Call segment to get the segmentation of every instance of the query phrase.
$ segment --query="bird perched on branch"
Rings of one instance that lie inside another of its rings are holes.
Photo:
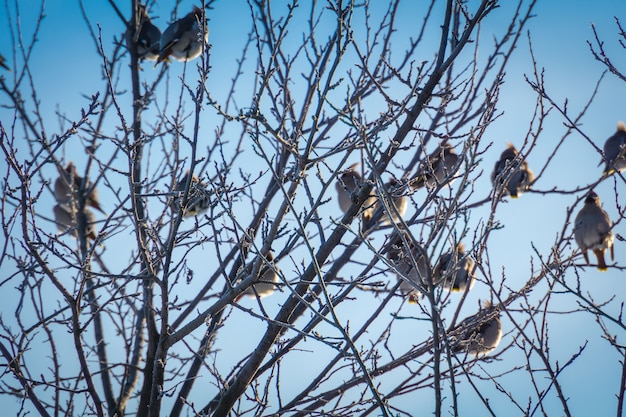
[[[615,171],[621,172],[626,170],[626,127],[623,122],[619,122],[617,126],[617,132],[606,140],[604,147],[604,157],[603,161],[607,164],[602,174],[606,176],[613,174]]]
[[[468,286],[470,291],[473,286],[475,281],[474,261],[466,254],[463,243],[458,243],[454,251],[447,252],[441,256],[433,272],[433,280],[438,286],[441,282],[444,289],[453,292],[464,292]]]
[[[55,181],[54,186],[54,194],[56,199],[59,204],[64,204],[71,207],[77,203],[77,195],[83,183],[83,178],[78,175],[75,165],[70,160],[65,169]],[[90,206],[103,213],[104,213],[100,205],[97,189],[92,182],[87,179],[83,186],[84,192],[88,194],[85,195],[85,206]]]
[[[278,270],[273,261],[274,259],[273,255],[270,251],[265,258],[266,262],[261,268],[260,272],[262,275],[258,276],[252,285],[247,288],[237,299],[241,298],[243,296],[247,296],[253,298],[257,297],[261,298],[273,294],[277,288],[277,284],[279,281]]]
[[[64,232],[68,229],[70,229],[70,235],[76,238],[77,234],[76,229],[79,223],[78,216],[78,212],[71,203],[67,204],[57,204],[53,207],[53,211],[57,228],[60,232]],[[85,217],[85,232],[87,237],[92,240],[96,240],[95,217],[93,213],[90,209],[86,208],[82,211]]]
[[[182,209],[183,213],[183,217],[190,217],[201,214],[207,211],[210,205],[210,194],[205,185],[194,174],[191,179],[186,205]],[[173,199],[172,204],[175,209],[179,209],[178,208],[189,177],[189,171],[187,171],[185,175],[177,182],[175,189],[177,193]]]
[[[425,250],[411,238],[409,234],[405,232],[395,233],[387,250],[386,256],[390,262],[397,277],[401,282],[399,288],[401,292],[409,297],[408,302],[412,304],[417,304],[420,293],[419,288],[427,288],[427,279],[429,279],[430,267]]]
[[[465,330],[464,335],[453,347],[453,352],[465,352],[473,356],[484,356],[490,353],[496,349],[500,342],[502,337],[502,325],[498,314],[488,319],[492,315],[488,315],[484,318],[480,319],[481,313],[468,317],[461,322],[458,327]],[[490,303],[485,303],[485,309],[491,309],[492,307]]]
[[[356,170],[356,167],[360,164],[356,163],[352,165],[339,176],[335,185],[338,193],[338,202],[341,209],[345,214],[349,209],[353,203],[360,205],[361,209],[361,214],[364,220],[369,220],[373,211],[376,201],[376,197],[374,196],[369,197],[361,204],[357,201],[357,196],[364,184],[364,182],[361,176]]]
[[[372,215],[381,205],[384,209],[385,213],[383,216],[383,223],[390,224],[399,222],[406,212],[408,205],[408,200],[406,196],[402,194],[402,185],[398,180],[391,178],[385,185],[386,190],[391,197],[395,210],[390,206],[387,213],[387,210],[378,197],[376,205],[372,208]]]
[[[137,48],[137,53],[139,58],[150,61],[154,61],[158,59],[160,50],[161,31],[153,24],[146,10],[146,6],[140,3],[138,11],[138,25],[131,21],[125,35],[127,48],[131,49],[133,42],[136,42]]]
[[[441,184],[450,185],[453,181],[453,175],[455,174],[459,157],[455,152],[451,145],[444,143],[439,146],[429,155],[425,159],[421,161],[417,169],[416,174],[409,183],[413,189],[417,189],[425,187],[434,188]]]
[[[611,230],[612,225],[607,212],[601,208],[599,198],[595,192],[590,191],[584,201],[584,205],[575,218],[574,233],[576,242],[581,250],[587,265],[589,265],[588,250],[592,250],[597,259],[597,267],[599,271],[607,271],[607,266],[605,260],[604,254],[607,249],[610,249],[611,259],[614,260],[614,250],[613,246],[614,240],[613,234]]]
[[[504,195],[508,194],[513,198],[517,198],[524,192],[528,190],[535,177],[533,171],[529,168],[526,160],[516,161],[518,153],[517,149],[509,142],[507,147],[502,153],[499,160],[495,164],[491,177],[492,183],[494,187],[503,186],[504,190]]]
[[[204,46],[208,40],[208,31],[203,10],[195,6],[193,11],[182,18],[172,23],[163,33],[161,37],[160,44],[159,56],[157,60],[157,65],[171,57],[179,61],[188,61],[197,58],[202,52]]]

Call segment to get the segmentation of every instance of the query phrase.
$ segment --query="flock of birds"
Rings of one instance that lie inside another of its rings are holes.
[[[409,303],[417,303],[421,294],[428,290],[428,285],[441,287],[447,291],[462,293],[471,290],[476,279],[474,262],[461,242],[439,258],[434,268],[430,267],[425,249],[412,239],[407,231],[400,229],[400,233],[393,233],[385,254],[399,282],[399,291],[408,297]],[[95,217],[90,207],[102,212],[96,188],[92,182],[79,176],[73,163],[69,162],[54,183],[54,194],[57,202],[53,210],[58,229],[75,237],[83,215],[86,237],[96,240]],[[390,180],[385,185],[395,207],[383,206],[377,194],[370,195],[362,203],[356,198],[365,182],[356,170],[356,163],[340,174],[336,183],[338,203],[344,214],[354,203],[361,207],[359,217],[368,222],[377,210],[384,210],[380,223],[385,224],[396,222],[405,214],[408,204],[408,196],[397,193],[402,187],[398,180]],[[575,219],[574,232],[575,239],[589,266],[587,251],[591,250],[597,258],[597,267],[601,272],[608,269],[603,255],[609,249],[613,260],[613,242],[612,223],[606,211],[601,208],[599,197],[591,190]],[[491,178],[493,187],[516,199],[531,187],[534,178],[533,172],[514,146],[509,144],[496,163]],[[438,187],[451,184],[459,167],[459,157],[451,146],[444,143],[420,162],[415,176],[407,182],[413,189]],[[170,204],[174,210],[182,212],[184,218],[203,214],[210,206],[210,193],[206,184],[188,172],[175,184]],[[454,348],[474,356],[484,356],[497,348],[502,336],[502,328],[499,316],[486,321],[475,323],[475,315],[467,318],[460,324],[473,323],[476,327],[471,335],[455,343]],[[626,170],[626,127],[620,122],[617,132],[605,142],[604,151],[606,166],[603,175]],[[264,256],[264,265],[255,281],[239,296],[260,297],[271,295],[279,282],[279,271],[270,252]]]
[[[430,267],[426,252],[410,235],[407,231],[400,228],[391,237],[386,250],[386,256],[399,281],[399,290],[408,297],[408,303],[417,303],[421,294],[432,286],[440,286],[447,291],[463,293],[472,289],[476,278],[474,262],[466,252],[463,243],[459,242],[454,248],[441,255],[434,268]],[[605,251],[609,250],[613,261],[614,255],[612,223],[607,213],[602,207],[598,196],[592,189],[587,195],[582,208],[575,217],[574,232],[575,241],[583,253],[586,264],[590,264],[588,250],[592,251],[596,257],[598,270],[606,271]],[[491,177],[492,184],[496,190],[502,190],[502,195],[517,198],[530,188],[535,178],[534,173],[512,144],[508,144],[495,165]],[[451,184],[460,165],[459,156],[449,144],[443,143],[421,161],[414,176],[408,181],[408,185],[415,190],[425,187],[430,189]],[[359,203],[357,195],[366,182],[356,170],[358,164],[354,164],[341,174],[336,185],[339,204],[344,213],[355,203],[361,207],[360,216],[366,224],[383,205],[377,195],[371,195]],[[454,351],[464,351],[473,356],[486,355],[496,349],[502,337],[502,328],[499,315],[477,324],[473,334],[468,338],[458,341],[454,347]],[[605,176],[626,170],[626,126],[620,122],[614,135],[607,139],[604,145]],[[404,187],[398,180],[392,179],[384,185],[393,204],[383,208],[382,223],[397,222],[405,213],[408,206],[408,197],[401,191]],[[476,315],[465,319],[460,325],[474,322]],[[492,306],[487,303],[485,309]]]
[[[411,238],[409,232],[401,230],[392,235],[385,254],[400,283],[399,290],[408,297],[410,303],[417,303],[421,294],[431,286],[440,286],[447,291],[462,293],[471,290],[476,278],[474,262],[460,243],[440,257],[434,268],[429,265],[425,250]],[[452,146],[444,142],[422,160],[415,175],[404,185],[394,178],[384,185],[392,199],[393,207],[384,204],[377,195],[370,195],[363,201],[358,201],[357,195],[366,182],[356,170],[358,164],[353,165],[339,175],[336,185],[339,207],[345,212],[354,204],[360,205],[360,218],[367,223],[377,211],[382,210],[381,224],[397,223],[407,210],[409,200],[403,191],[408,186],[415,190],[425,187],[429,189],[450,184],[460,165],[459,157]],[[208,39],[208,30],[202,9],[194,7],[193,11],[173,23],[162,33],[151,21],[144,6],[140,5],[137,25],[129,24],[125,39],[130,50],[135,43],[139,58],[160,63],[171,58],[182,62],[199,57]],[[87,238],[94,241],[97,237],[93,208],[103,213],[94,184],[78,175],[74,164],[70,161],[54,183],[54,195],[57,203],[53,209],[58,230],[75,237],[82,223]],[[605,251],[609,250],[614,259],[612,223],[606,211],[602,209],[598,195],[592,190],[587,195],[582,208],[575,218],[574,236],[588,266],[588,250],[596,255],[598,271],[606,271]],[[530,188],[535,178],[526,161],[510,143],[495,164],[491,177],[492,185],[505,196],[518,197]],[[485,355],[497,348],[502,336],[502,328],[499,316],[483,322],[475,322],[476,315],[465,319],[461,324],[472,324],[476,327],[469,336],[457,342],[454,349],[475,356]],[[184,217],[193,217],[206,211],[210,205],[208,188],[196,177],[187,173],[176,183],[170,205],[176,210],[181,210]],[[605,141],[604,148],[605,176],[626,170],[626,127],[620,122],[616,133]],[[279,280],[278,269],[274,263],[272,253],[264,255],[264,265],[254,283],[241,294],[252,297],[263,297],[273,293]],[[0,66],[7,69],[4,58],[0,56]]]

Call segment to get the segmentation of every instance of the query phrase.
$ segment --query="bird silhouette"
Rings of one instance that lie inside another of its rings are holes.
[[[77,203],[77,194],[79,191],[83,182],[83,178],[78,175],[75,165],[70,161],[67,165],[64,171],[61,172],[59,176],[55,181],[54,186],[54,193],[57,203],[70,206]],[[87,179],[84,185],[85,197],[85,205],[90,206],[103,213],[104,212],[100,205],[97,188],[93,186],[93,183]]]
[[[194,5],[194,10],[182,18],[172,23],[162,34],[160,44],[159,57],[155,66],[171,57],[179,61],[188,61],[197,58],[201,53],[208,40],[209,31],[204,18],[204,11]]]
[[[604,157],[603,161],[605,162],[606,166],[602,174],[606,176],[613,174],[616,170],[620,172],[626,170],[626,127],[623,122],[619,122],[617,126],[617,132],[606,140],[604,147]]]
[[[408,302],[414,304],[418,302],[418,298],[421,292],[419,288],[427,288],[427,284],[426,280],[429,279],[430,267],[425,251],[420,245],[413,241],[409,234],[402,230],[400,233],[394,233],[386,253],[387,258],[393,267],[393,270],[401,283],[399,288],[403,295],[408,295]]]
[[[364,182],[361,176],[356,170],[356,167],[360,164],[356,163],[349,167],[339,176],[335,185],[338,195],[338,203],[341,209],[345,214],[349,209],[353,203],[360,204],[356,199],[357,195],[364,184]],[[370,196],[360,205],[361,209],[361,215],[364,220],[369,220],[373,212],[376,201],[376,196]]]
[[[182,209],[183,217],[192,217],[206,212],[210,206],[210,193],[205,184],[200,181],[195,175],[193,175],[190,182],[186,205]],[[182,198],[182,194],[185,190],[189,175],[189,171],[187,171],[183,177],[178,181],[175,187],[176,194],[172,201],[174,209],[178,209]]]
[[[57,204],[53,207],[53,211],[57,228],[60,232],[66,232],[69,228],[71,237],[77,237],[78,218],[78,214],[77,210],[72,208],[71,204]],[[86,236],[92,240],[96,240],[95,217],[93,213],[90,209],[85,208],[83,211],[85,217],[86,229]]]
[[[575,240],[582,252],[587,265],[589,265],[588,250],[592,250],[597,259],[597,267],[599,271],[604,271],[608,270],[605,260],[604,254],[607,249],[610,249],[611,259],[614,260],[614,238],[611,229],[611,222],[607,212],[601,208],[599,197],[594,191],[590,191],[585,200],[582,208],[577,215],[575,219],[574,230]]]
[[[389,207],[389,211],[384,207],[385,213],[383,216],[383,224],[390,224],[399,222],[406,212],[408,205],[408,200],[406,196],[402,194],[402,185],[398,180],[391,178],[385,185],[386,190],[392,198],[393,205],[395,206],[395,210],[391,207]],[[372,213],[378,209],[378,207],[383,207],[385,206],[378,200],[372,211]]]
[[[161,31],[152,22],[146,10],[146,6],[140,3],[138,13],[139,24],[137,28],[133,27],[129,27],[126,32],[125,36],[127,48],[130,50],[135,39],[136,39],[137,51],[139,58],[150,61],[155,61],[159,58],[160,47]],[[133,21],[129,25],[135,26]]]
[[[467,287],[472,288],[475,281],[474,261],[466,254],[463,243],[458,243],[454,251],[450,251],[444,254],[440,257],[436,266],[433,272],[433,279],[436,285],[441,284],[444,289],[453,292],[464,292]]]
[[[508,194],[513,198],[517,198],[530,188],[530,184],[533,182],[535,177],[533,171],[529,168],[526,159],[516,163],[516,158],[518,154],[517,149],[510,142],[502,153],[499,160],[495,164],[491,177],[493,187],[504,186],[504,195]]]
[[[458,327],[466,330],[463,337],[453,346],[453,352],[465,352],[475,357],[487,355],[496,349],[500,342],[502,337],[502,326],[499,314],[489,319],[478,319],[482,316],[480,312],[475,315],[468,317],[461,322]],[[493,308],[490,303],[485,303],[485,309]]]
[[[268,296],[274,293],[277,288],[277,284],[279,281],[278,270],[274,263],[274,258],[272,253],[270,251],[265,258],[267,262],[261,268],[259,277],[257,276],[252,285],[247,288],[239,297],[246,296],[253,298],[258,297],[260,298]]]
[[[419,189],[424,187],[433,188],[441,184],[446,185],[450,185],[454,180],[453,176],[455,173],[459,159],[459,155],[457,155],[451,145],[447,143],[443,143],[424,159],[420,163],[417,169],[416,174],[409,182],[410,186],[415,189]]]

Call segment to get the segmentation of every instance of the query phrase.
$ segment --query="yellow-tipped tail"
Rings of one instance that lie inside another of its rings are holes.
[[[418,304],[419,302],[419,298],[418,300],[419,294],[419,293],[415,292],[411,292],[409,295],[408,303],[411,304]]]
[[[605,169],[603,172],[603,176],[606,177],[607,177],[615,173],[615,170],[612,168],[608,168],[610,169]]]
[[[595,249],[593,251],[597,259],[597,269],[602,272],[606,272],[608,269],[604,257],[604,249]]]

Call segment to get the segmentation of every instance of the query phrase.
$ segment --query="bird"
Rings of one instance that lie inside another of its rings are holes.
[[[433,188],[441,184],[446,185],[450,185],[453,181],[452,175],[455,173],[455,169],[459,160],[459,155],[457,155],[451,145],[444,143],[439,146],[419,164],[416,174],[409,183],[413,189],[419,189],[424,187]]]
[[[54,195],[58,204],[72,205],[72,201],[77,202],[77,194],[80,189],[84,179],[78,175],[75,165],[70,160],[65,169],[55,181],[54,186]],[[84,185],[84,191],[90,193],[85,198],[85,205],[90,206],[103,213],[104,212],[100,205],[98,194],[96,187],[87,179]]]
[[[439,258],[438,262],[433,271],[433,280],[435,284],[443,283],[443,288],[452,292],[464,292],[466,289],[471,290],[475,281],[474,261],[466,254],[463,243],[459,242],[454,251],[450,251],[444,254]]]
[[[605,260],[604,254],[607,249],[610,249],[611,259],[614,260],[614,237],[611,229],[612,225],[607,212],[601,208],[598,195],[592,190],[588,194],[584,201],[584,205],[575,218],[574,231],[575,240],[582,252],[587,265],[589,265],[588,250],[592,250],[597,259],[597,269],[604,272],[608,270]]]
[[[193,11],[182,18],[172,23],[162,34],[160,41],[159,57],[155,66],[171,57],[179,61],[188,61],[197,58],[202,52],[204,44],[208,41],[208,28],[205,21],[202,28],[200,26],[204,20],[204,11],[195,5]]]
[[[134,40],[136,40],[138,57],[145,60],[151,61],[155,61],[159,58],[160,47],[161,31],[152,22],[146,10],[146,6],[140,3],[138,13],[139,24],[135,27],[130,27],[135,25],[131,21],[125,35],[127,48],[130,50]]]
[[[397,279],[401,281],[399,288],[403,295],[408,295],[408,302],[415,305],[421,292],[418,288],[427,288],[426,280],[429,278],[430,266],[424,249],[414,241],[406,231],[402,231],[399,233],[394,233],[386,253],[387,258],[393,267],[394,272],[396,273]]]
[[[53,211],[57,228],[60,232],[65,232],[70,229],[70,235],[76,238],[77,234],[76,229],[78,225],[77,210],[70,204],[57,204],[53,207]],[[86,236],[94,241],[96,238],[95,217],[92,211],[86,207],[83,211],[85,217],[86,229]]]
[[[503,195],[509,195],[515,199],[519,197],[524,192],[528,190],[535,177],[533,171],[529,168],[526,160],[519,162],[514,161],[519,153],[512,143],[508,143],[506,148],[502,153],[499,160],[495,164],[494,169],[491,176],[491,180],[494,187],[501,185],[503,186]]]
[[[356,197],[364,183],[361,175],[356,171],[356,167],[360,164],[356,163],[352,165],[340,175],[338,180],[335,184],[338,195],[338,202],[341,209],[345,214],[349,209],[353,203],[353,200],[357,205]],[[366,221],[371,217],[376,201],[376,196],[370,196],[361,205],[361,214]]]
[[[193,174],[191,180],[189,187],[189,191],[187,195],[187,203],[183,209],[183,217],[192,217],[196,215],[199,215],[207,211],[210,205],[210,194],[206,188],[206,185],[202,182]],[[176,196],[173,199],[173,207],[178,210],[179,207],[179,203],[182,197],[182,193],[184,192],[189,175],[189,171],[187,171],[185,175],[178,181],[175,187]]]
[[[498,314],[489,319],[479,313],[478,314],[468,317],[461,322],[458,327],[464,330],[464,335],[453,347],[453,352],[464,352],[475,357],[487,355],[496,349],[500,342],[502,337],[502,325]],[[485,303],[485,309],[489,309],[492,307],[490,303]],[[479,316],[484,318],[479,320]]]
[[[613,174],[616,170],[619,172],[626,170],[626,127],[623,122],[619,122],[617,126],[617,132],[606,140],[604,147],[604,157],[600,164],[604,161],[606,165],[602,175],[607,176]]]
[[[408,200],[406,196],[402,194],[402,184],[396,179],[392,178],[385,184],[385,188],[391,197],[396,210],[394,211],[392,207],[389,207],[389,214],[385,208],[385,213],[383,216],[383,224],[390,224],[399,222],[406,212],[408,205]],[[372,214],[381,206],[385,207],[378,198],[377,202],[372,210]]]
[[[5,69],[10,72],[12,70],[6,65],[5,61],[6,62],[5,58],[0,53],[0,67],[1,67]]]
[[[254,283],[247,288],[238,298],[238,299],[243,296],[247,296],[253,298],[259,297],[260,298],[273,294],[277,287],[277,284],[279,280],[278,270],[273,261],[274,259],[273,255],[270,251],[265,258],[266,260],[265,265],[261,268],[262,276],[258,276]]]

